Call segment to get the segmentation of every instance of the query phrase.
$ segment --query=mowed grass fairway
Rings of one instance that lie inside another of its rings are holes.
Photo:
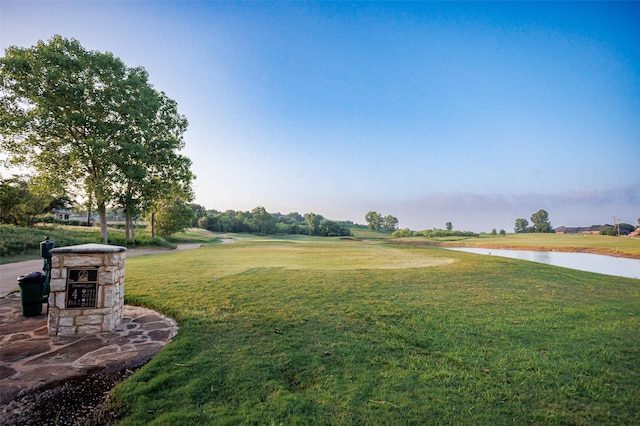
[[[300,424],[367,425],[389,424],[640,424],[640,281],[575,271],[516,260],[448,251],[435,247],[417,247],[385,243],[294,237],[285,239],[249,238],[230,244],[209,245],[197,250],[127,259],[126,270],[126,303],[148,306],[177,319],[181,330],[171,344],[113,392],[111,408],[120,414],[122,423],[135,425],[214,424]]]

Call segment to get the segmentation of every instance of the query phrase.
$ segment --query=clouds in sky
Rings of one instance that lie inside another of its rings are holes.
[[[396,216],[402,228],[423,229],[442,226],[447,222],[468,230],[512,229],[517,217],[529,218],[538,208],[547,210],[554,225],[580,226],[609,221],[614,215],[633,224],[640,213],[640,171],[640,27],[639,3],[479,3],[209,2],[147,1],[143,2],[3,1],[0,5],[0,47],[32,45],[55,34],[78,39],[86,48],[112,52],[130,66],[145,66],[154,85],[176,101],[189,120],[185,153],[192,158],[196,176],[196,201],[210,209],[248,210],[260,204],[270,211],[316,212],[330,218],[362,222],[369,209]]]
[[[509,232],[513,230],[516,218],[524,218],[531,222],[530,216],[541,208],[549,212],[553,227],[577,223],[587,226],[595,224],[613,223],[612,213],[623,209],[625,205],[640,205],[640,190],[636,187],[624,187],[611,191],[588,190],[570,191],[557,191],[545,193],[491,194],[466,193],[450,194],[434,194],[428,197],[399,203],[407,213],[409,223],[426,223],[425,229],[442,228],[446,222],[452,221],[457,228],[482,231],[489,231],[494,228],[498,229],[502,228]],[[638,218],[628,214],[629,217],[616,216],[624,222],[635,224]],[[474,228],[476,223],[484,223],[484,228]],[[410,225],[401,223],[402,227]]]

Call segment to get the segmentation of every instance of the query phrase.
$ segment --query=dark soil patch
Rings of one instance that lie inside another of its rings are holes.
[[[118,419],[117,414],[106,410],[109,392],[114,386],[134,373],[148,360],[133,365],[105,368],[94,370],[85,376],[73,379],[37,390],[12,401],[0,409],[0,424],[8,426],[70,426],[85,425],[102,426],[116,423]]]

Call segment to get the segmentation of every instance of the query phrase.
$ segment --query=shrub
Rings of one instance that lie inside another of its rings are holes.
[[[403,229],[402,229],[394,231],[391,235],[392,238],[404,238],[413,236],[413,232],[411,231],[407,228]]]

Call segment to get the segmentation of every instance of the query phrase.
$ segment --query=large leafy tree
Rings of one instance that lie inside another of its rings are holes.
[[[373,211],[369,211],[365,216],[365,220],[367,221],[368,225],[368,229],[376,231],[379,231],[381,227],[382,223],[382,217],[380,213]]]
[[[398,228],[398,224],[399,222],[397,218],[391,215],[387,215],[382,218],[382,221],[383,227],[385,231],[394,231]]]
[[[37,196],[32,190],[29,180],[23,176],[15,176],[8,179],[0,179],[0,223],[17,225],[22,226],[29,226],[33,224],[33,220],[36,215],[43,213],[48,202],[41,197]]]
[[[183,231],[190,226],[194,216],[194,213],[187,203],[176,199],[175,201],[167,203],[164,207],[157,212],[155,221],[158,234],[164,237],[168,236],[174,233]]]
[[[304,214],[304,219],[308,225],[309,229],[310,235],[315,235],[319,234],[320,230],[320,222],[324,219],[322,215],[319,215],[312,212]]]
[[[42,214],[49,212],[55,208],[68,208],[72,203],[70,199],[64,195],[59,196],[51,192],[49,188],[40,184],[37,179],[29,176],[19,175],[14,175],[12,178],[4,179],[0,176],[0,223],[22,226],[33,226],[37,217]]]
[[[515,222],[515,226],[514,229],[516,233],[523,233],[527,232],[527,229],[529,224],[527,220],[523,218],[517,218]]]
[[[54,36],[48,43],[40,42],[32,48],[9,47],[0,62],[0,146],[11,162],[31,166],[41,176],[46,176],[50,184],[80,191],[96,205],[100,216],[102,238],[107,242],[106,210],[109,203],[119,204],[128,216],[135,216],[145,205],[143,194],[147,205],[157,204],[158,199],[174,192],[166,190],[188,187],[193,176],[184,170],[190,166],[189,160],[175,153],[182,147],[182,134],[186,128],[186,119],[177,113],[175,103],[149,85],[147,72],[142,67],[130,68],[109,52],[86,51],[76,40]],[[179,184],[170,180],[176,176],[185,177]],[[173,170],[177,163],[182,170]]]
[[[264,207],[259,206],[254,208],[251,212],[251,221],[258,232],[263,235],[270,232],[274,226],[273,221],[272,215],[268,213]]]
[[[191,183],[194,177],[190,170],[191,162],[189,158],[178,153],[184,146],[183,135],[187,127],[187,119],[178,113],[176,102],[170,99],[163,93],[159,93],[148,102],[145,110],[148,115],[141,124],[148,126],[144,131],[139,131],[130,139],[125,141],[119,160],[121,173],[118,188],[117,205],[124,211],[126,219],[126,236],[129,241],[134,239],[132,222],[143,212],[147,212],[151,218],[152,234],[155,234],[155,215],[158,210],[172,204],[177,200],[186,202],[192,200]]]
[[[552,233],[553,229],[549,220],[548,212],[542,209],[531,215],[531,219],[536,233]]]

